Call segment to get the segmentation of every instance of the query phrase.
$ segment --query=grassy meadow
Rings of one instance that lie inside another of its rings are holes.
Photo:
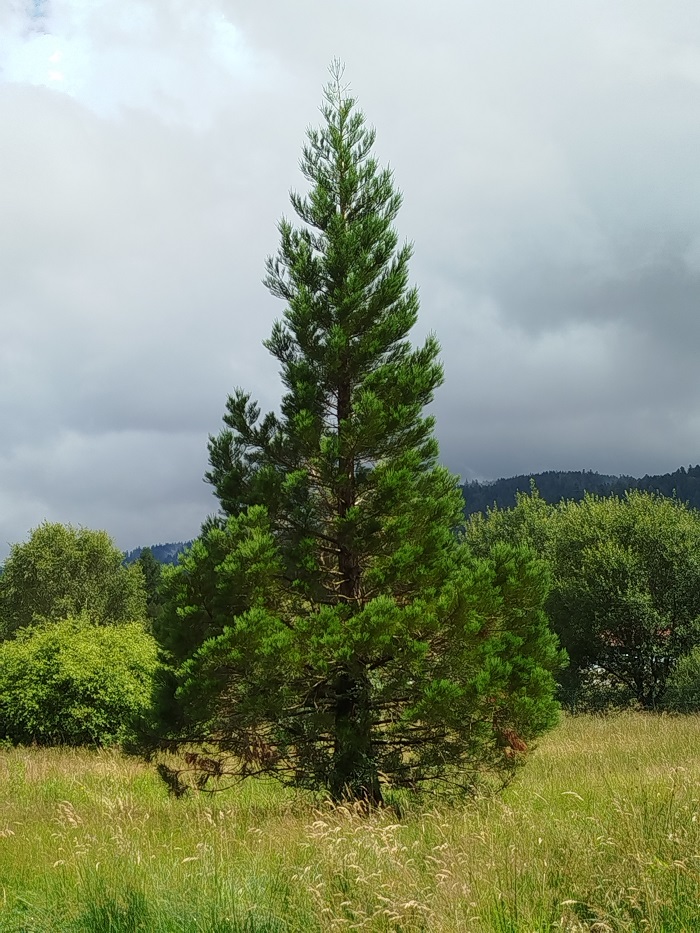
[[[564,719],[558,729],[542,740],[527,765],[501,796],[459,806],[409,811],[399,820],[391,810],[364,817],[350,809],[330,807],[259,781],[216,795],[173,800],[149,767],[113,752],[25,749],[0,750],[0,931],[71,931],[185,931],[271,933],[338,930],[419,931],[692,931],[700,929],[700,719],[625,714],[609,718]]]

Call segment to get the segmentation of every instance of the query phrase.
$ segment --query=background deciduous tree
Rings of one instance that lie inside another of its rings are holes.
[[[123,555],[106,532],[47,522],[32,531],[27,542],[13,545],[0,577],[0,630],[3,637],[8,637],[19,629],[41,620],[56,620],[87,613],[94,624],[106,624],[146,619],[146,597],[142,572],[138,567],[123,567],[122,562]]]
[[[558,507],[552,555],[556,583],[548,607],[554,625],[578,670],[595,665],[626,688],[643,708],[654,708],[664,693],[669,675],[679,658],[700,642],[700,517],[678,501],[637,491],[626,494],[625,499],[588,496],[580,503],[564,503]]]
[[[518,541],[531,545],[549,564],[554,582],[545,608],[570,658],[570,667],[560,675],[565,695],[573,706],[585,702],[598,705],[614,698],[619,702],[632,699],[644,708],[654,708],[663,696],[670,675],[679,659],[700,643],[700,515],[677,500],[639,491],[631,491],[622,498],[586,495],[581,502],[567,501],[554,506],[545,504],[534,491],[529,497],[520,493],[515,509],[493,509],[486,517],[476,516],[468,523],[466,539],[478,553],[486,554],[495,541]]]

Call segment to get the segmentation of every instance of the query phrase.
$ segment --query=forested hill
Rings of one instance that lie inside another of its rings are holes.
[[[564,499],[580,500],[586,491],[605,496],[614,494],[623,495],[626,490],[635,489],[660,493],[665,496],[673,496],[695,508],[700,508],[700,465],[686,468],[682,467],[672,473],[660,475],[646,475],[641,478],[606,475],[591,471],[549,471],[504,478],[491,482],[482,483],[475,481],[465,483],[463,488],[466,504],[465,511],[467,515],[480,511],[484,512],[495,504],[504,508],[514,506],[517,492],[528,492],[533,479],[541,497],[552,504]]]
[[[700,465],[686,467],[682,467],[672,473],[660,475],[646,475],[642,478],[601,474],[591,471],[550,471],[515,476],[482,483],[475,481],[465,483],[463,488],[466,504],[465,513],[484,512],[495,504],[504,508],[514,506],[517,492],[529,492],[532,478],[542,498],[552,504],[564,499],[580,500],[586,491],[600,495],[623,495],[626,490],[635,489],[657,492],[669,497],[674,496],[700,510]],[[153,555],[160,563],[175,564],[179,555],[192,541],[149,545]],[[125,563],[130,563],[138,559],[144,548],[140,547],[125,554]]]
[[[176,542],[150,545],[149,548],[154,558],[164,564],[176,564],[179,554],[188,546],[193,542],[190,541],[186,542]],[[145,547],[138,547],[126,553],[124,559],[124,564],[129,564],[134,562],[138,559]]]

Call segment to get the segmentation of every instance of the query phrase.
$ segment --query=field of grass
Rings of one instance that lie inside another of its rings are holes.
[[[318,805],[266,783],[250,783],[222,795],[176,800],[168,797],[158,778],[143,764],[109,752],[20,749],[0,751],[0,932],[55,933],[62,931],[185,931],[267,933],[350,930],[456,933],[463,931],[697,931],[700,921],[700,718],[671,718],[629,714],[608,718],[568,718],[531,754],[531,760],[502,796],[461,806],[409,812],[398,820],[392,810],[363,817],[349,809]]]

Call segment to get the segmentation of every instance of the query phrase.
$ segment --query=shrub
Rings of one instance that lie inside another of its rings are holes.
[[[40,744],[103,745],[122,741],[128,736],[135,721],[146,713],[150,705],[153,678],[158,667],[156,643],[139,622],[108,626],[97,626],[84,615],[20,630],[15,639],[0,643],[0,729],[7,739],[20,743],[36,742]]]

